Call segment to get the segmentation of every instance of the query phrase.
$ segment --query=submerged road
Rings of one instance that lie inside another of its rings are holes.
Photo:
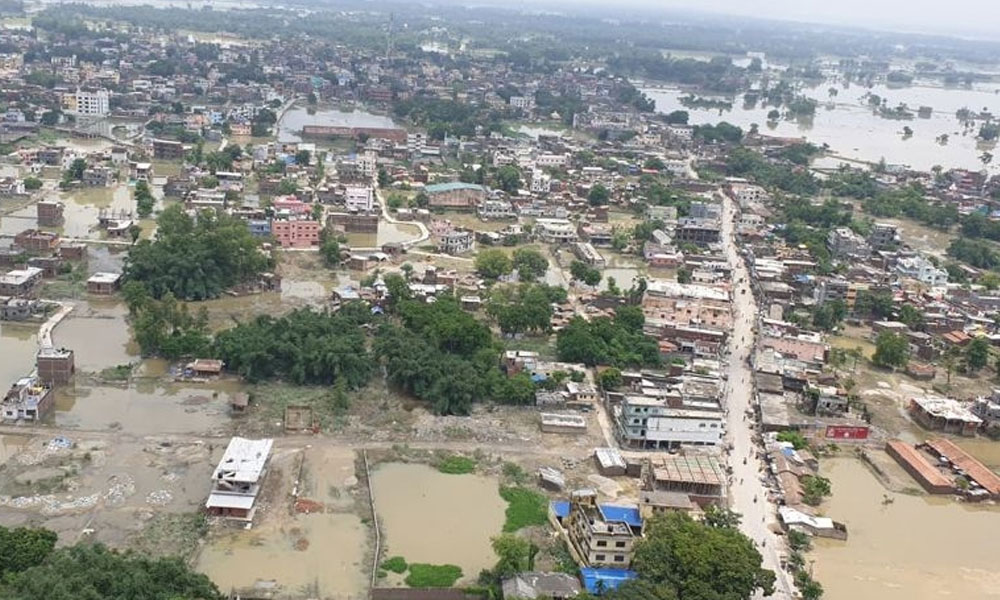
[[[727,440],[732,446],[728,459],[733,475],[730,490],[730,508],[742,515],[740,530],[754,541],[763,557],[763,566],[774,571],[777,577],[773,598],[792,600],[794,588],[787,573],[781,569],[779,551],[784,542],[770,527],[777,521],[776,506],[768,500],[767,489],[762,480],[765,473],[763,457],[758,455],[758,446],[753,442],[755,417],[753,411],[748,415],[753,396],[753,379],[748,360],[753,351],[755,339],[754,327],[758,316],[758,309],[749,283],[750,279],[744,262],[737,249],[734,226],[736,211],[732,199],[723,197],[723,244],[728,261],[732,267],[734,324],[729,343],[727,394]]]

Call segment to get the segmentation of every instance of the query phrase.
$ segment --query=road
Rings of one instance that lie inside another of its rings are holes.
[[[754,432],[751,427],[755,417],[746,415],[752,404],[752,373],[747,361],[753,349],[755,336],[754,327],[758,314],[745,263],[738,254],[734,228],[735,210],[733,201],[727,197],[723,201],[723,242],[728,261],[733,268],[733,290],[734,324],[730,341],[727,388],[727,439],[732,446],[728,459],[733,475],[730,490],[730,508],[742,515],[741,530],[756,543],[764,559],[764,567],[773,570],[777,576],[774,598],[792,599],[794,588],[787,573],[780,568],[779,548],[783,547],[783,540],[769,528],[777,519],[776,506],[767,500],[767,490],[761,478],[764,473],[764,462],[756,456],[758,447],[753,440]]]

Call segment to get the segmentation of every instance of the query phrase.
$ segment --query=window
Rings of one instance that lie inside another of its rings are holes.
[[[624,562],[625,560],[625,556],[623,555],[614,555],[614,562]]]
[[[623,541],[618,541],[615,543],[615,547],[618,548],[624,548],[626,545],[627,544]]]
[[[607,542],[604,540],[600,540],[596,542],[596,546],[599,547],[605,547],[607,546]]]
[[[598,562],[602,562],[606,560],[606,555],[602,554],[596,554],[595,557],[595,561]]]

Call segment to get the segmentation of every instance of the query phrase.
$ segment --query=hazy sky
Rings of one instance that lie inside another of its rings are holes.
[[[900,31],[913,31],[994,38],[1000,36],[1000,0],[618,0],[615,5],[641,6],[647,9],[679,9],[776,19],[863,26]],[[609,7],[607,0],[582,0],[585,4]],[[575,4],[581,0],[548,0],[565,6]]]

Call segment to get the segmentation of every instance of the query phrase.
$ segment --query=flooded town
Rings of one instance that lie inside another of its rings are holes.
[[[86,598],[228,600],[761,599],[806,600],[990,598],[1000,589],[1000,570],[991,555],[1000,530],[1000,178],[993,155],[1000,132],[1000,42],[931,29],[786,21],[672,11],[682,6],[643,6],[627,17],[608,7],[559,5],[553,12],[442,3],[87,2],[0,0],[0,552],[0,599]]]

